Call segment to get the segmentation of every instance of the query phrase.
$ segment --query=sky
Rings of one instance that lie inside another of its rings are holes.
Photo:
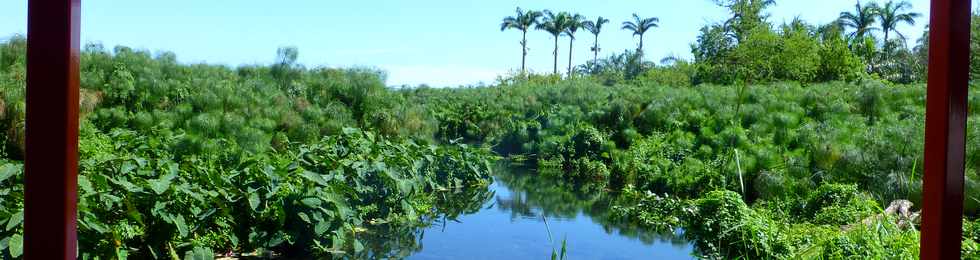
[[[521,57],[520,32],[515,30],[500,31],[501,18],[513,15],[516,7],[538,10],[546,9],[579,13],[592,20],[601,15],[610,20],[600,35],[600,57],[636,47],[637,38],[618,27],[635,13],[643,17],[659,17],[661,25],[645,35],[644,48],[648,60],[657,61],[666,56],[691,57],[690,48],[702,26],[725,20],[727,11],[708,0],[495,0],[491,1],[461,0],[358,0],[336,1],[312,0],[172,0],[164,1],[132,0],[82,0],[81,39],[83,43],[100,43],[107,47],[122,45],[154,52],[169,51],[176,53],[179,62],[222,64],[230,66],[272,63],[278,47],[293,46],[299,49],[299,62],[308,67],[375,67],[388,72],[387,84],[392,86],[427,84],[434,87],[485,84],[491,84],[497,76],[519,70]],[[853,10],[854,0],[777,0],[777,5],[769,10],[771,21],[778,24],[798,16],[814,25],[831,22],[843,11]],[[2,0],[0,4],[0,42],[12,35],[26,33],[27,0]],[[545,31],[530,31],[528,35],[529,48],[528,67],[533,72],[551,72],[554,39]],[[909,0],[915,11],[923,14],[914,26],[903,25],[898,29],[909,37],[910,47],[920,37],[928,19],[929,0]],[[591,59],[592,34],[580,29],[572,54],[574,64],[581,64]],[[567,66],[568,37],[560,38],[559,69]]]

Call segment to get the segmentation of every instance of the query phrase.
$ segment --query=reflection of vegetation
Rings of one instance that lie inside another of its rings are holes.
[[[560,218],[567,219],[576,217],[578,213],[591,210],[592,206],[601,200],[601,193],[589,193],[576,192],[562,182],[546,178],[540,178],[524,173],[512,173],[510,174],[498,174],[497,181],[509,188],[512,193],[510,198],[497,197],[497,206],[502,210],[511,212],[514,217],[533,217],[538,218],[542,216],[552,218]]]
[[[430,211],[423,214],[419,223],[383,223],[369,229],[362,239],[367,243],[366,250],[353,256],[360,259],[368,258],[381,259],[404,258],[422,250],[424,246],[421,242],[426,228],[440,226],[444,227],[447,221],[456,221],[460,216],[476,213],[494,196],[494,192],[482,186],[448,190],[439,192],[432,197]]]
[[[554,179],[538,177],[521,169],[499,170],[496,179],[499,184],[508,187],[511,192],[510,198],[506,199],[498,196],[496,202],[497,209],[510,212],[513,218],[550,218],[569,219],[578,217],[580,213],[589,217],[596,223],[602,226],[607,234],[615,234],[640,240],[646,244],[650,244],[667,241],[675,245],[683,245],[688,242],[681,237],[673,234],[673,230],[657,230],[633,223],[620,220],[612,216],[611,207],[615,195],[603,192],[586,192],[569,186],[563,182]]]
[[[498,185],[506,186],[511,192],[508,199],[488,189],[474,187],[437,193],[432,202],[431,213],[424,216],[422,222],[414,224],[397,223],[385,223],[377,225],[361,235],[360,239],[367,242],[365,251],[352,256],[364,258],[403,258],[421,250],[425,247],[421,242],[426,229],[443,227],[449,222],[453,222],[462,216],[476,213],[481,210],[490,210],[493,206],[502,211],[510,212],[512,218],[538,219],[570,219],[578,217],[580,213],[589,217],[596,223],[602,226],[607,234],[614,234],[639,240],[645,244],[668,242],[674,245],[682,246],[688,243],[682,236],[675,235],[673,230],[653,230],[641,225],[615,220],[609,214],[611,196],[590,194],[576,191],[572,188],[563,186],[560,182],[546,178],[538,178],[519,169],[498,169],[501,173],[497,175]],[[482,207],[493,200],[489,207]]]

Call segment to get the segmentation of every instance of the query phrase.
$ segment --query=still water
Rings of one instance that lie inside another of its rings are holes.
[[[530,174],[515,172],[497,174],[494,182],[486,192],[469,193],[464,197],[472,199],[460,205],[470,204],[472,208],[448,213],[440,213],[440,217],[432,220],[432,224],[416,233],[411,252],[403,252],[408,259],[550,259],[553,250],[559,251],[563,240],[567,242],[567,259],[692,259],[693,246],[682,238],[682,234],[659,234],[608,220],[608,200],[601,196],[573,192],[554,183],[545,181]]]

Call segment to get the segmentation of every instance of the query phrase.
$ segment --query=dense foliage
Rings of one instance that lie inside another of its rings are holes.
[[[364,239],[381,226],[410,227],[424,224],[424,219],[446,202],[440,193],[451,189],[486,185],[490,180],[490,151],[458,143],[432,141],[436,128],[426,112],[399,101],[403,96],[384,87],[382,73],[364,69],[306,69],[295,65],[296,49],[280,49],[280,62],[271,66],[250,66],[232,69],[223,66],[178,64],[172,53],[151,54],[118,46],[112,53],[91,44],[82,55],[82,128],[80,138],[79,211],[79,239],[82,258],[180,258],[186,256],[269,253],[286,257],[364,255]],[[0,46],[0,101],[0,125],[3,129],[0,150],[0,215],[4,228],[0,245],[5,257],[21,256],[23,210],[22,165],[24,121],[24,38],[15,37]]]
[[[308,68],[296,63],[299,51],[291,47],[278,50],[275,64],[236,67],[178,63],[175,54],[88,45],[82,54],[79,219],[80,254],[84,258],[172,258],[244,254],[293,257],[404,257],[411,252],[390,252],[399,245],[365,244],[368,239],[415,245],[416,228],[432,222],[435,211],[452,217],[478,208],[486,199],[493,158],[506,156],[537,173],[533,178],[502,179],[511,183],[546,182],[555,189],[528,190],[529,197],[554,192],[580,204],[548,203],[551,214],[575,214],[582,208],[608,208],[610,212],[590,212],[608,222],[625,221],[636,228],[622,231],[640,236],[683,229],[702,258],[825,258],[908,259],[919,255],[916,215],[889,210],[896,200],[921,205],[922,153],[925,87],[921,85],[927,40],[911,51],[886,35],[880,42],[870,32],[873,19],[903,16],[901,4],[857,6],[856,14],[843,13],[839,22],[818,26],[797,20],[778,26],[767,21],[766,9],[773,0],[717,0],[732,13],[730,19],[703,27],[692,47],[693,61],[669,58],[657,64],[644,59],[642,33],[656,27],[657,19],[637,16],[627,26],[640,40],[637,50],[598,59],[598,43],[593,44],[594,60],[569,70],[567,79],[558,74],[558,37],[573,36],[579,26],[598,36],[599,30],[573,13],[522,11],[500,26],[527,32],[533,25],[554,35],[554,74],[503,77],[491,87],[438,89],[385,87],[385,73],[369,68]],[[0,236],[2,258],[22,255],[25,39],[17,36],[0,45]],[[980,257],[980,223],[980,139],[970,137],[967,145],[965,256]],[[978,132],[977,112],[971,112],[968,133]],[[528,201],[510,201],[500,207],[526,208]],[[980,99],[970,98],[970,106],[980,105]]]
[[[857,2],[854,11],[842,11],[838,20],[822,24],[812,24],[797,18],[779,25],[770,21],[768,9],[777,3],[773,0],[715,0],[716,5],[729,11],[729,18],[703,26],[691,46],[692,60],[688,61],[672,56],[663,58],[660,65],[646,60],[643,51],[643,34],[659,26],[659,18],[642,18],[635,14],[632,20],[623,23],[623,28],[639,38],[638,49],[609,55],[603,59],[594,58],[570,71],[565,76],[573,78],[576,74],[600,78],[606,85],[643,79],[671,86],[691,86],[705,83],[726,85],[768,83],[782,81],[795,81],[804,84],[815,82],[846,81],[869,77],[905,84],[924,81],[928,39],[924,36],[916,47],[910,48],[906,42],[908,38],[897,30],[901,26],[916,26],[916,21],[922,14],[909,11],[911,4],[902,0],[890,0],[882,4]],[[537,23],[541,29],[548,28],[555,40],[555,75],[559,74],[557,69],[558,41],[560,36],[569,36],[569,53],[572,49],[576,26],[589,25],[569,18],[573,15],[562,11],[557,17],[538,20],[538,16],[522,16],[524,22],[530,24]],[[593,52],[595,57],[599,56],[599,33],[595,33]],[[516,17],[506,17],[504,23],[512,22]],[[526,72],[522,64],[521,73]]]
[[[667,87],[642,81],[633,84],[604,86],[601,77],[554,82],[548,78],[534,77],[495,87],[464,89],[413,89],[415,103],[425,104],[445,115],[470,115],[462,121],[438,119],[455,127],[443,128],[442,136],[476,144],[491,144],[497,153],[519,159],[542,175],[562,180],[567,186],[591,192],[622,191],[615,214],[624,220],[637,221],[662,230],[685,226],[704,257],[729,257],[749,255],[760,257],[788,257],[819,252],[827,257],[876,251],[864,257],[895,256],[911,257],[917,246],[917,230],[882,219],[895,216],[876,217],[894,200],[921,201],[922,143],[925,86],[921,85],[897,85],[875,80],[815,84],[781,83],[740,87],[704,85],[693,87]],[[967,183],[976,183],[980,161],[974,159],[978,146],[968,144]],[[976,217],[980,192],[975,185],[967,184],[967,215]],[[718,229],[736,228],[732,237],[718,237]],[[856,239],[873,232],[875,239]]]

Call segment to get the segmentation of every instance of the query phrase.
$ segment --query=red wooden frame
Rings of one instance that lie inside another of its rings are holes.
[[[29,0],[28,7],[26,121],[24,235],[24,257],[28,259],[75,259],[77,250],[76,220],[77,216],[77,142],[78,136],[80,0]]]
[[[38,259],[74,259],[77,251],[76,223],[77,219],[77,161],[80,0],[29,0],[28,12],[27,91],[25,183],[25,258]],[[967,91],[969,71],[970,0],[932,0],[930,19],[930,43],[926,121],[921,254],[921,259],[956,259],[960,257],[963,198],[965,139],[967,112]]]
[[[960,259],[962,229],[965,145],[969,72],[971,5],[970,0],[931,0],[927,102],[926,103],[926,117],[922,217],[920,258],[925,259]]]

